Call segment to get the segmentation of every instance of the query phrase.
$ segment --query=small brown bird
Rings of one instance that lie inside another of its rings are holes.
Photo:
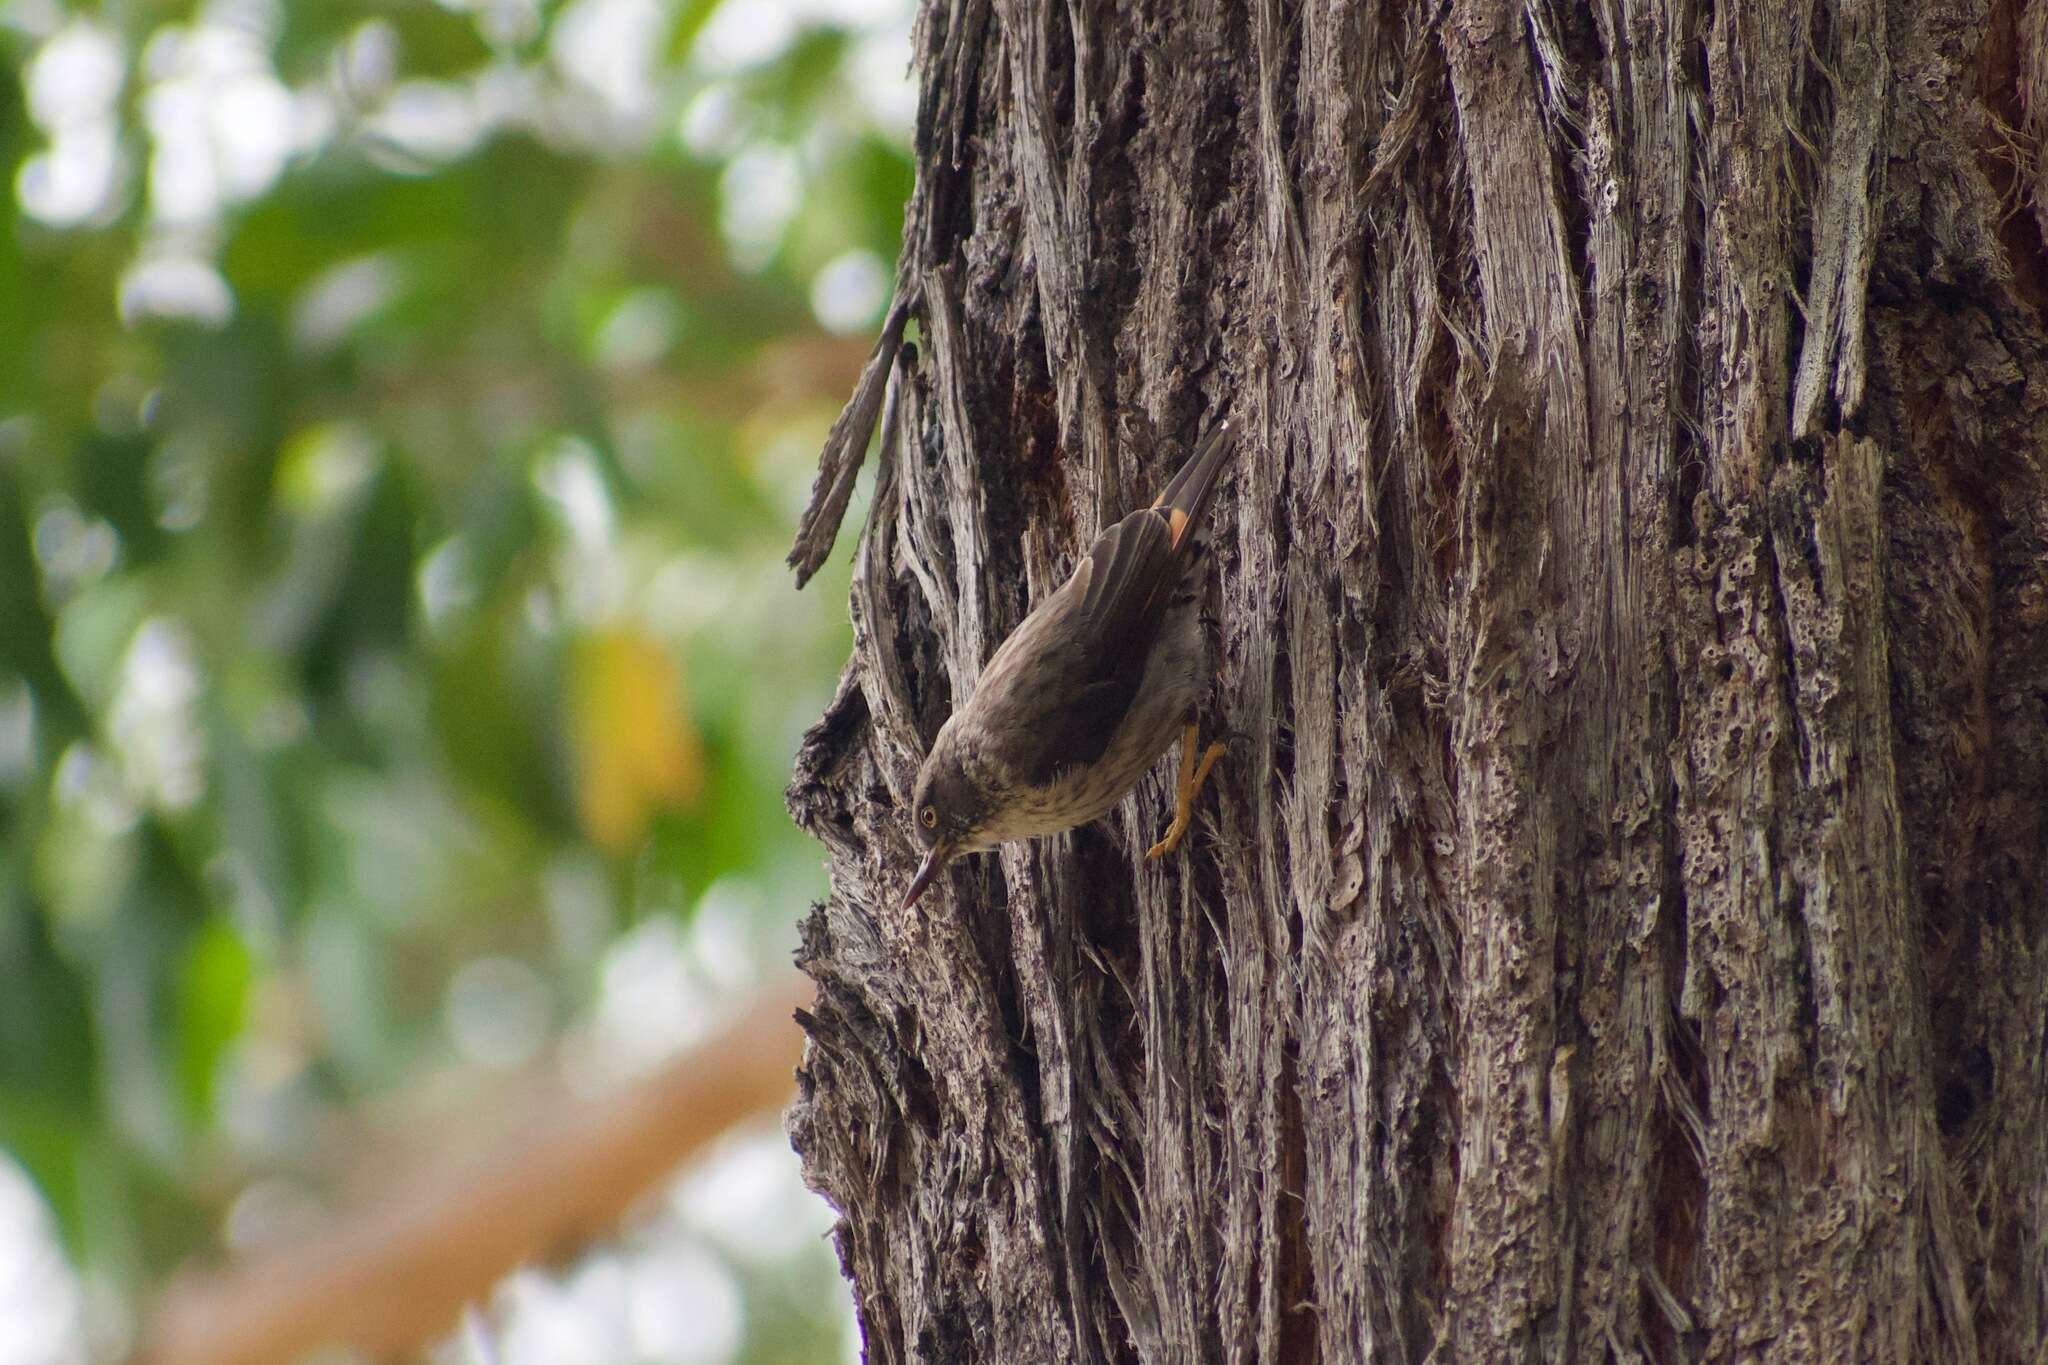
[[[1147,858],[1174,852],[1187,829],[1195,796],[1225,746],[1213,743],[1197,760],[1196,706],[1202,690],[1205,649],[1198,616],[1195,540],[1231,449],[1227,421],[1212,429],[1155,502],[1106,530],[1064,584],[1030,613],[986,664],[970,697],[942,727],[917,777],[913,805],[917,837],[928,850],[903,902],[913,903],[952,858],[1005,842],[1053,834],[1096,819],[1117,805],[1179,734],[1184,740],[1173,821]]]

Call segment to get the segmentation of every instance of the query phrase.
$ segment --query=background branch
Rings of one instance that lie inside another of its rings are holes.
[[[642,1080],[601,1098],[560,1102],[484,1157],[436,1165],[396,1178],[385,1201],[346,1216],[312,1240],[174,1282],[159,1304],[138,1359],[148,1365],[247,1365],[292,1359],[322,1345],[347,1345],[380,1357],[420,1348],[449,1329],[464,1304],[482,1298],[503,1275],[523,1264],[571,1252],[613,1225],[636,1199],[736,1122],[787,1100],[802,1041],[791,1012],[806,998],[803,979],[791,972],[713,1035]]]

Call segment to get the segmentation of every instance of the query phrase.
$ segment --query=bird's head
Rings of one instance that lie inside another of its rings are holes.
[[[970,772],[952,720],[940,732],[917,777],[911,808],[915,836],[927,853],[906,894],[904,905],[913,903],[953,857],[992,846],[995,841],[986,837],[986,823],[992,806],[988,794]]]

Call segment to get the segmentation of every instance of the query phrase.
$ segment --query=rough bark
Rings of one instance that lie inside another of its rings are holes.
[[[920,179],[904,240],[919,341],[877,353],[892,390],[852,596],[856,644],[838,696],[801,751],[791,808],[831,849],[835,893],[806,923],[803,964],[819,985],[792,1132],[812,1182],[834,1202],[871,1361],[2033,1360],[2048,1329],[2048,903],[2048,336],[2042,328],[2048,5],[1813,0],[1087,5],[928,0],[918,33]],[[922,747],[994,646],[1108,520],[1149,494],[1210,416],[1227,410],[1246,434],[1217,515],[1213,721],[1240,736],[1182,857],[1137,860],[1168,814],[1165,767],[1101,827],[969,862],[915,911],[897,908],[913,860],[903,803]]]

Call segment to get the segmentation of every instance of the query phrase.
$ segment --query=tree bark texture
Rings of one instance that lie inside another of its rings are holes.
[[[2048,822],[2048,275],[2043,250],[2048,4],[1824,0],[1075,5],[928,0],[917,34],[919,176],[898,290],[918,339],[884,346],[827,463],[810,541],[828,543],[886,379],[878,476],[854,572],[855,647],[837,698],[801,749],[791,808],[830,848],[835,891],[805,924],[803,964],[819,986],[791,1129],[812,1183],[833,1201],[871,1361],[2037,1361],[2048,1327]],[[922,749],[994,647],[1108,522],[1153,493],[1207,422],[1228,411],[1243,433],[1214,521],[1212,725],[1237,735],[1182,855],[1139,861],[1170,813],[1170,764],[1098,827],[963,862],[916,910],[897,905],[914,862],[906,800]]]

